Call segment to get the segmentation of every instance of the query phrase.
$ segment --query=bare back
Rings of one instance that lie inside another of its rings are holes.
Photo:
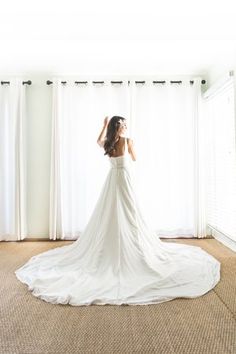
[[[112,153],[111,157],[115,157],[122,156],[125,154],[125,148],[126,146],[124,145],[128,143],[124,140],[128,138],[123,137],[120,137],[118,141],[116,142],[115,147],[116,151]]]

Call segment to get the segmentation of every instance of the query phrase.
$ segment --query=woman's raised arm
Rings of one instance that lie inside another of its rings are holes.
[[[109,118],[107,117],[105,117],[103,127],[98,137],[97,142],[99,146],[103,147],[104,145],[105,138],[108,124],[109,120]]]

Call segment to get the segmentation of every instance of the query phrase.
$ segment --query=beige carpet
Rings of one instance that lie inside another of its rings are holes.
[[[31,353],[45,354],[102,353],[161,353],[221,354],[236,354],[236,254],[214,239],[198,240],[194,239],[162,240],[165,242],[176,242],[200,246],[218,259],[222,263],[221,270],[221,280],[214,289],[199,298],[191,299],[175,299],[171,301],[155,305],[135,306],[94,305],[82,307],[74,307],[67,305],[55,305],[47,303],[33,296],[24,285],[17,280],[13,271],[23,264],[32,256],[49,249],[69,243],[59,241],[55,242],[0,242],[0,317],[0,354]]]

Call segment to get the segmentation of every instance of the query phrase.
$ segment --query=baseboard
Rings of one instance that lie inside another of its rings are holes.
[[[62,239],[64,240],[58,239],[54,240],[47,238],[26,238],[20,241],[21,242],[35,242],[33,241],[42,242],[53,242],[57,241],[55,242],[60,241],[74,241],[76,240]]]
[[[236,243],[235,241],[231,239],[219,232],[215,230],[212,230],[212,234],[214,238],[235,252],[236,252]]]
[[[76,241],[76,239],[58,239],[54,240],[47,238],[38,238],[34,237],[36,238],[26,238],[20,241],[21,242],[35,242],[33,241],[41,242],[39,241],[43,242],[50,241],[48,242],[60,241],[58,242],[65,241]],[[211,239],[215,238],[210,235],[205,236],[207,237],[202,238],[198,238],[193,236],[189,236],[171,237],[160,236],[160,239],[166,240],[170,239],[191,239],[202,240],[207,239]]]

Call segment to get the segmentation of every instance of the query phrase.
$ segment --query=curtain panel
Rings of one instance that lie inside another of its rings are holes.
[[[26,190],[26,186],[27,182],[26,177],[26,118],[25,95],[25,87],[22,83],[22,79],[14,78],[8,84],[0,85],[0,172],[0,241],[15,241],[24,239],[27,235],[26,212],[27,207]]]

